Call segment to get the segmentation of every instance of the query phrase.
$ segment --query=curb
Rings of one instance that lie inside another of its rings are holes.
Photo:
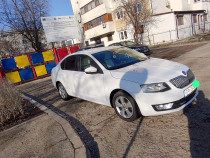
[[[52,118],[54,120],[60,124],[66,136],[69,140],[72,145],[73,149],[74,147],[74,152],[75,158],[81,158],[86,157],[86,151],[85,147],[80,138],[76,133],[67,120],[63,119],[62,117],[58,115],[54,112],[45,106],[39,103],[33,99],[23,94],[22,93],[22,97],[27,100],[35,106],[37,107],[44,112],[48,114],[48,116]]]

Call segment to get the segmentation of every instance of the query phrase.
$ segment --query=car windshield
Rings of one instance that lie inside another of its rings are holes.
[[[127,48],[119,48],[117,49],[113,49],[92,54],[105,68],[109,70],[113,70],[125,67],[148,59],[145,55],[134,50]]]
[[[122,42],[120,43],[124,46],[129,46],[127,47],[132,46],[136,45],[137,44],[131,41],[124,41],[126,42]]]

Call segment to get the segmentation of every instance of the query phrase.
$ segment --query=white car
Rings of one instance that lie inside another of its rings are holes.
[[[67,100],[71,96],[77,97],[86,100],[100,104],[102,104],[113,107],[118,115],[123,119],[127,121],[132,121],[136,119],[141,115],[146,116],[160,115],[178,111],[182,109],[193,101],[198,94],[197,88],[195,88],[192,84],[195,79],[194,75],[190,69],[186,66],[175,62],[156,58],[148,58],[143,54],[131,49],[123,47],[108,47],[106,48],[98,48],[79,52],[65,57],[52,71],[52,80],[53,84],[57,89],[62,99]]]

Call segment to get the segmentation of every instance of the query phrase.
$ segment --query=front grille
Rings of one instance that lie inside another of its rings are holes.
[[[189,69],[187,72],[187,76],[179,76],[170,80],[170,81],[175,87],[179,88],[183,88],[190,84],[191,82],[192,84],[192,82],[195,78],[195,77],[192,71]]]

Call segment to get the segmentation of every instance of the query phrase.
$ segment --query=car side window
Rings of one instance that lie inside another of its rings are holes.
[[[97,67],[98,73],[103,73],[101,69],[93,59],[92,59],[88,56],[84,55],[80,55],[78,58],[77,63],[78,71],[80,71],[84,72],[86,68],[90,67],[91,66],[95,67],[96,69]]]
[[[61,65],[61,69],[64,70],[65,68],[65,63],[66,59],[62,61]]]
[[[61,68],[64,70],[69,70],[76,71],[76,55],[72,55],[74,56],[67,57],[61,64]]]

